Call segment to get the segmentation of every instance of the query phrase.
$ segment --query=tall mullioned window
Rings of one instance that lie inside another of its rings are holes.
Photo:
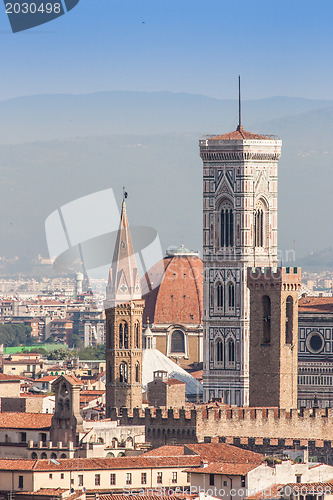
[[[119,367],[119,381],[127,383],[128,381],[128,368],[127,363],[123,362],[122,362]]]
[[[228,359],[228,361],[229,365],[233,365],[235,361],[235,344],[233,339],[229,339],[227,343]]]
[[[220,364],[223,362],[223,341],[220,339],[218,339],[215,346],[216,346],[216,361],[219,365]]]
[[[222,204],[220,215],[220,241],[221,247],[230,247],[234,246],[234,215],[233,208],[230,202],[226,202]]]
[[[259,200],[256,207],[254,216],[255,238],[255,247],[265,247],[265,236],[266,214],[266,206],[262,200]]]
[[[235,307],[235,287],[233,283],[229,283],[228,286],[228,308],[229,310],[233,310]]]
[[[221,282],[218,282],[216,285],[216,308],[219,309],[223,309],[223,286]]]
[[[136,322],[135,325],[135,347],[138,348],[139,348],[140,342],[139,344],[140,327],[139,322]]]

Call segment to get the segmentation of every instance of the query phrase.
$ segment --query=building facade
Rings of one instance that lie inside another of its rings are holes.
[[[264,136],[247,132],[239,125],[236,131],[222,135],[202,138],[199,142],[201,156],[203,163],[203,242],[204,296],[203,314],[204,320],[204,401],[214,398],[222,398],[225,403],[240,405],[249,405],[249,339],[250,313],[249,294],[247,286],[247,267],[273,267],[277,265],[277,166],[281,151],[281,141],[270,136]]]
[[[299,304],[299,317],[298,364],[298,407],[318,407],[322,408],[333,407],[333,297],[317,297],[305,296],[300,299]]]

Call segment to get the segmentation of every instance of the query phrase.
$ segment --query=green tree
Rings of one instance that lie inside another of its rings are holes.
[[[21,345],[28,345],[31,341],[31,327],[27,326],[23,324],[0,324],[0,344],[2,344],[6,347],[13,347]]]
[[[51,351],[47,354],[47,359],[50,360],[63,360],[68,358],[72,353],[66,349],[62,348],[58,348]]]
[[[84,348],[78,351],[78,355],[80,359],[93,360],[105,360],[105,345],[103,344],[97,344],[99,345]]]

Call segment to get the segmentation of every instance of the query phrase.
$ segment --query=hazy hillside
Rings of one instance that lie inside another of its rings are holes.
[[[225,132],[236,127],[237,106],[235,101],[222,101],[186,94],[109,92],[82,96],[40,96],[15,99],[0,103],[1,128],[0,163],[0,228],[1,232],[0,255],[16,255],[30,257],[39,253],[46,254],[44,223],[47,216],[58,207],[77,198],[111,186],[120,200],[122,185],[126,186],[129,192],[128,206],[131,224],[152,226],[159,232],[163,246],[179,244],[182,239],[188,247],[201,249],[202,199],[202,165],[199,157],[198,138],[203,133]],[[332,231],[331,216],[333,205],[331,190],[333,183],[333,102],[278,97],[259,101],[244,102],[244,122],[245,129],[280,135],[283,141],[283,154],[279,164],[279,246],[284,249],[291,248],[295,238],[297,254],[301,256],[332,245]]]
[[[5,144],[41,140],[50,140],[94,135],[176,133],[193,132],[199,134],[217,133],[226,130],[232,130],[236,127],[238,118],[237,102],[233,100],[219,100],[197,95],[181,93],[159,92],[154,93],[142,92],[103,92],[87,95],[42,95],[23,97],[0,102],[1,130],[0,143]],[[243,102],[243,124],[258,123],[333,105],[333,101],[310,100],[297,98],[276,97],[268,99]]]

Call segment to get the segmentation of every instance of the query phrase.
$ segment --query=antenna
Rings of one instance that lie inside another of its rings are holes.
[[[241,88],[240,77],[240,73],[238,76],[238,83],[239,99],[239,119],[238,130],[240,130],[242,126],[241,123]]]
[[[128,197],[128,193],[126,191],[124,185],[122,189],[123,191],[123,201]]]

